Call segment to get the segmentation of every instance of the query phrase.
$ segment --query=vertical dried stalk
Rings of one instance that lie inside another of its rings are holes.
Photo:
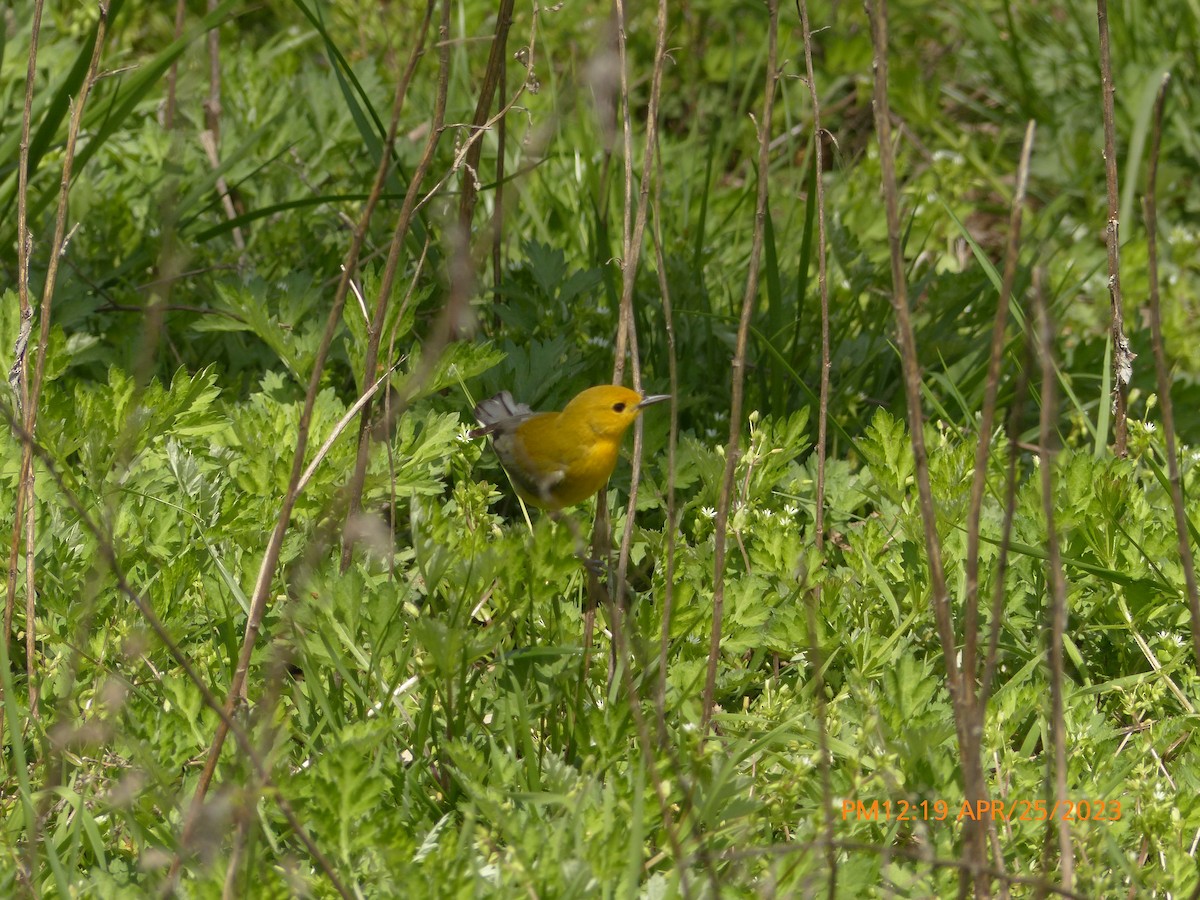
[[[29,172],[29,149],[32,115],[32,101],[36,76],[36,65],[43,0],[35,0],[32,20],[19,155],[17,205],[19,333],[14,348],[14,361],[7,378],[17,397],[17,415],[22,418],[30,407],[27,368],[28,341],[31,332],[33,311],[29,295],[29,273],[32,239],[28,227],[27,199]],[[26,491],[27,472],[23,461],[15,504],[6,586],[6,599],[3,631],[0,640],[9,642],[15,605],[18,559],[20,554],[21,530],[27,493],[32,499],[32,491]],[[4,710],[0,704],[0,717]]]
[[[507,53],[507,39],[512,20],[514,0],[499,0],[497,19],[484,78],[480,88],[472,125],[474,130],[483,128],[488,119],[488,113],[503,77]],[[468,150],[464,166],[463,185],[459,214],[459,226],[464,234],[469,234],[472,216],[477,199],[478,171],[484,143],[478,139]],[[502,166],[503,147],[501,149],[498,166]]]
[[[424,20],[404,76],[397,85],[389,134],[364,211],[347,252],[340,279],[316,356],[297,432],[292,471],[276,525],[266,548],[251,600],[251,608],[238,662],[223,708],[223,717],[215,732],[205,765],[183,824],[180,846],[186,846],[195,827],[229,728],[230,717],[244,691],[249,659],[266,611],[267,596],[296,500],[303,471],[315,403],[328,354],[338,327],[363,242],[375,209],[382,194],[387,170],[390,163],[390,148],[394,139],[407,90],[418,61],[423,54],[425,37],[436,0],[428,0]],[[177,855],[172,865],[171,878],[177,877],[182,859]]]
[[[608,602],[614,646],[613,653],[616,664],[616,671],[621,679],[624,693],[629,700],[629,708],[643,756],[643,761],[655,791],[664,830],[677,866],[681,893],[685,898],[691,896],[684,852],[666,784],[660,775],[655,750],[655,745],[642,708],[630,663],[631,653],[623,623],[624,617],[620,609],[620,598],[615,602]],[[715,873],[712,873],[714,892],[718,886]]]
[[[496,124],[497,148],[495,171],[496,185],[492,221],[492,243],[491,256],[493,275],[493,287],[497,297],[503,280],[502,257],[504,230],[504,194],[507,117],[502,117]],[[507,94],[506,79],[506,68],[502,65],[499,72],[499,80],[497,89],[502,97]]]
[[[1013,522],[1015,515],[1018,461],[1020,457],[1019,430],[1023,406],[1028,386],[1028,374],[1033,368],[1032,354],[1033,336],[1029,336],[1025,343],[1024,359],[1017,373],[1013,403],[1010,409],[1006,427],[1008,435],[1008,455],[1006,472],[1004,516],[995,573],[988,642],[983,675],[977,696],[980,704],[987,704],[998,665],[998,648],[1006,595],[1004,588]]]
[[[1169,482],[1181,562],[1183,569],[1191,622],[1191,629],[1195,658],[1200,667],[1200,600],[1180,477],[1171,391],[1171,382],[1166,360],[1162,333],[1157,250],[1156,186],[1165,99],[1170,77],[1168,72],[1163,78],[1155,103],[1146,193],[1144,199],[1144,210],[1147,228],[1150,316],[1158,393],[1164,432]]]
[[[824,165],[820,99],[815,82],[812,52],[812,35],[806,0],[797,0],[803,35],[806,75],[813,112],[813,157],[818,246],[817,254],[821,323],[821,355],[818,421],[815,533],[816,551],[823,569],[825,560],[825,483],[827,452],[827,433],[831,362],[830,347],[829,298],[827,274],[827,243],[823,179]],[[828,742],[823,660],[818,635],[818,611],[822,606],[824,572],[812,587],[807,605],[807,620],[817,708],[819,764],[821,777],[827,864],[829,871],[828,897],[833,900],[837,892],[837,854],[833,842],[836,834],[830,769],[831,763]]]
[[[632,323],[632,311],[625,303],[624,272],[630,265],[629,255],[631,251],[633,224],[633,141],[627,65],[625,24],[626,18],[623,0],[615,0],[614,11],[619,68],[623,146],[624,176],[624,195],[622,229],[622,246],[623,290],[615,348],[614,383],[623,381],[625,359],[631,338]]]
[[[625,52],[625,11],[622,0],[616,2],[625,144],[626,201],[624,211],[623,281],[613,380],[618,384],[623,378],[626,346],[630,355],[634,388],[641,390],[641,374],[633,312],[633,296],[645,228],[658,141],[657,128],[668,23],[667,0],[657,2],[656,47],[647,112],[640,190],[635,209],[632,196],[632,127]],[[691,896],[683,851],[667,788],[660,774],[653,737],[645,717],[634,676],[624,608],[626,576],[633,534],[643,432],[640,420],[635,424],[630,491],[613,592],[605,592],[596,584],[588,590],[606,598],[613,639],[612,677],[619,675],[643,752],[644,763],[655,790],[670,848],[677,862],[683,896]],[[597,496],[597,513],[593,533],[593,547],[608,546],[610,539],[604,488]],[[660,735],[664,718],[660,706],[656,721]],[[590,633],[585,636],[585,660],[590,649]]]
[[[164,119],[164,126],[168,131],[173,128],[176,108],[176,93],[178,73],[178,58],[171,63],[167,78],[167,95]],[[177,0],[173,38],[177,41],[181,38],[186,15],[187,0]]]
[[[1114,451],[1119,458],[1126,456],[1128,387],[1132,376],[1132,364],[1136,356],[1132,351],[1124,329],[1119,257],[1119,203],[1113,98],[1114,88],[1112,74],[1107,6],[1106,0],[1097,0],[1105,150],[1104,149],[1108,214],[1106,232],[1111,313],[1111,324],[1114,417]]]
[[[207,43],[209,55],[209,95],[204,105],[206,129],[212,133],[214,146],[219,147],[220,142],[221,86],[221,75],[219,49],[220,45],[219,27],[214,27],[207,33]],[[207,0],[207,12],[211,15],[217,8],[219,0]]]
[[[70,189],[77,143],[85,106],[96,77],[106,34],[109,6],[103,1],[99,6],[96,38],[86,77],[73,104],[64,153],[54,233],[51,243],[39,313],[39,332],[33,379],[29,383],[26,371],[27,359],[23,352],[13,365],[18,366],[24,419],[24,437],[16,506],[25,518],[14,518],[13,544],[6,602],[6,626],[10,627],[11,609],[15,602],[15,552],[19,534],[23,527],[25,540],[26,643],[31,716],[37,716],[37,690],[35,648],[36,579],[35,564],[36,530],[35,473],[33,466],[33,449],[50,332],[50,317],[59,264],[68,241],[67,222]],[[30,68],[26,96],[26,117],[23,126],[22,156],[19,195],[19,224],[18,228],[20,280],[24,289],[21,312],[24,323],[32,312],[28,296],[29,234],[25,204],[28,181],[28,129],[36,50],[36,37],[30,47]],[[41,3],[35,11],[40,28]]]
[[[966,799],[973,804],[987,798],[981,758],[981,733],[974,729],[957,662],[956,639],[946,584],[929,474],[928,456],[924,440],[920,392],[921,377],[909,306],[901,243],[898,198],[888,96],[888,41],[886,0],[868,4],[872,28],[875,76],[873,107],[879,147],[891,263],[892,289],[891,299],[896,320],[918,493],[929,566],[931,602],[943,654],[947,685],[954,708]],[[990,896],[986,854],[986,821],[971,821],[965,830],[965,870],[973,875],[978,896]]]
[[[634,389],[641,390],[642,384],[633,311],[633,298],[643,241],[658,137],[658,119],[663,71],[665,63],[668,20],[666,0],[659,0],[656,21],[657,35],[650,94],[647,107],[645,141],[639,190],[631,228],[626,228],[627,242],[623,252],[622,289],[620,321],[614,370],[614,383],[619,383],[623,374],[624,354],[621,349],[623,334],[627,340],[630,351]],[[619,551],[614,594],[618,601],[623,603],[629,558],[632,544],[643,435],[643,424],[640,418],[635,421],[631,479],[625,524]],[[622,103],[628,122],[631,103],[627,91],[627,82],[622,53]],[[631,135],[627,134],[626,152],[627,192],[632,186],[631,153]],[[624,8],[618,0],[619,33],[624,36]],[[625,219],[629,223],[631,209],[625,209]]]
[[[1059,804],[1067,800],[1065,731],[1063,716],[1063,646],[1067,613],[1066,585],[1054,515],[1053,470],[1055,455],[1053,432],[1057,415],[1052,327],[1042,292],[1041,279],[1038,272],[1033,291],[1040,338],[1042,389],[1039,446],[1043,505],[1047,531],[1048,577],[1051,588],[1052,615],[1049,654],[1052,712],[1051,730],[1054,747],[1054,762],[1055,799]],[[1063,887],[1068,891],[1073,891],[1073,851],[1070,839],[1069,823],[1061,816],[1054,816],[1057,826]]]
[[[667,502],[666,533],[666,562],[656,696],[660,727],[665,727],[666,680],[673,610],[677,515],[675,484],[676,480],[676,459],[678,439],[678,377],[676,340],[671,295],[667,277],[661,227],[662,160],[660,152],[655,155],[658,174],[655,185],[653,226],[652,230],[668,351],[668,371],[670,399],[670,420],[668,440],[666,498]]]
[[[758,288],[759,267],[763,245],[769,193],[770,138],[777,76],[778,0],[768,0],[768,49],[762,119],[757,124],[758,137],[757,196],[755,222],[735,352],[732,362],[732,393],[730,413],[730,430],[726,450],[724,471],[715,519],[715,542],[713,618],[702,711],[701,732],[707,731],[713,711],[716,675],[720,653],[724,596],[724,577],[727,537],[726,533],[733,496],[734,473],[739,454],[747,347],[751,320]]]
[[[1000,372],[1009,307],[1018,266],[1020,233],[1035,127],[1031,120],[1027,126],[1017,171],[1016,185],[1011,208],[1002,282],[994,319],[983,406],[981,414],[967,520],[966,579],[963,663],[965,699],[974,711],[977,725],[982,727],[987,698],[976,697],[979,598],[978,594],[979,540],[981,514],[1000,377]]]

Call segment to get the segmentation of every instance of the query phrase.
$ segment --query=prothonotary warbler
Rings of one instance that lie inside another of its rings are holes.
[[[615,468],[622,437],[644,407],[669,399],[669,395],[643,395],[619,385],[602,385],[586,389],[571,400],[561,412],[534,413],[528,405],[515,402],[507,390],[479,403],[473,412],[481,427],[471,432],[472,437],[491,435],[495,450],[522,500],[553,512],[580,503],[602,489]]]

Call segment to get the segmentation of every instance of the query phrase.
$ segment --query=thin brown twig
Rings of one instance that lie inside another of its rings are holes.
[[[54,233],[51,243],[39,313],[39,335],[33,377],[24,406],[24,432],[31,436],[23,448],[17,494],[25,495],[16,503],[26,518],[14,520],[14,537],[23,524],[25,541],[26,640],[30,713],[37,718],[38,681],[36,677],[36,502],[32,439],[36,434],[39,406],[50,336],[52,304],[60,261],[69,238],[67,229],[68,203],[78,137],[87,100],[96,78],[105,39],[108,20],[108,2],[101,2],[96,37],[88,69],[78,96],[73,102],[64,154]],[[15,592],[15,569],[11,574],[11,587]],[[31,46],[31,67],[35,49]]]
[[[1018,368],[1013,401],[1007,420],[1008,450],[1005,485],[1005,505],[993,589],[988,643],[983,674],[978,694],[980,704],[986,704],[990,696],[999,661],[999,641],[1006,599],[1005,582],[1016,503],[1017,473],[1021,450],[1019,428],[1028,386],[1028,375],[1033,365],[1033,336],[1026,336],[1022,363]]]
[[[204,105],[206,129],[211,132],[214,146],[220,145],[221,88],[220,41],[219,26],[208,30],[207,43],[209,58],[209,93]],[[210,16],[215,12],[219,4],[219,0],[207,0],[207,11]]]
[[[659,772],[653,737],[646,722],[637,686],[634,682],[632,660],[624,622],[628,620],[620,609],[621,602],[619,597],[608,602],[615,657],[624,692],[629,702],[629,708],[638,736],[638,740],[658,803],[664,831],[677,865],[681,894],[686,898],[691,896],[690,884],[684,862],[685,856],[667,787]]]
[[[267,597],[298,493],[296,489],[302,476],[316,399],[328,354],[339,325],[343,309],[367,230],[381,196],[391,159],[390,149],[394,140],[405,98],[418,62],[424,52],[425,38],[436,0],[428,0],[422,27],[415,43],[405,74],[397,85],[388,137],[377,168],[374,182],[342,267],[342,272],[314,363],[297,431],[292,471],[276,525],[268,542],[251,597],[251,606],[239,659],[227,694],[224,711],[227,715],[218,725],[190,807],[184,819],[181,843],[185,844],[196,825],[222,749],[229,730],[225,720],[231,715],[243,693],[251,654],[266,610]],[[178,854],[172,862],[171,881],[177,877],[182,859]]]
[[[217,173],[215,182],[215,186],[226,217],[233,224],[231,234],[235,247],[240,251],[244,251],[246,247],[245,240],[241,228],[237,223],[238,216],[228,184],[224,176],[221,172],[221,162],[219,156],[216,133],[207,129],[199,133],[198,138],[213,170]],[[243,258],[240,264],[246,263]]]
[[[837,893],[838,869],[837,854],[833,846],[835,828],[824,677],[824,661],[818,634],[818,611],[822,608],[825,556],[825,485],[828,437],[827,433],[831,364],[829,296],[827,270],[827,241],[825,213],[823,135],[820,98],[815,82],[812,47],[812,33],[806,0],[796,0],[803,33],[806,78],[813,111],[813,155],[817,232],[818,285],[821,321],[821,352],[818,419],[815,532],[816,553],[822,569],[808,594],[807,620],[817,713],[819,765],[824,813],[826,864],[829,870],[828,897],[833,900]]]
[[[7,378],[16,395],[18,417],[23,418],[30,406],[27,360],[28,344],[32,328],[33,309],[29,294],[29,270],[32,251],[32,237],[29,230],[27,205],[29,173],[29,154],[34,86],[36,82],[36,65],[43,5],[43,0],[35,0],[32,19],[19,152],[17,210],[19,330],[14,347],[14,361]],[[26,490],[27,473],[24,453],[14,506],[14,515],[6,580],[6,596],[2,640],[7,643],[10,639],[15,608],[22,525],[26,498],[33,499],[33,492]],[[34,680],[32,668],[29,674],[31,686]],[[0,722],[3,715],[3,704],[0,704]],[[31,711],[37,708],[31,704]]]
[[[503,280],[503,261],[502,254],[504,237],[505,161],[507,142],[507,117],[500,119],[496,126],[497,147],[495,169],[495,189],[492,222],[492,241],[491,256],[494,294],[497,301]],[[507,94],[506,80],[506,68],[501,67],[497,89],[501,97]]]
[[[167,77],[167,94],[164,118],[164,126],[167,131],[173,129],[176,109],[176,94],[178,74],[178,57],[176,57],[171,64]],[[173,39],[178,42],[182,37],[186,14],[187,0],[177,0],[174,25]]]
[[[668,13],[666,0],[659,0],[657,7],[655,56],[647,112],[640,188],[635,209],[631,207],[632,164],[631,99],[629,95],[624,50],[625,9],[621,0],[615,0],[621,63],[621,90],[625,124],[626,202],[623,213],[625,241],[622,264],[623,282],[613,382],[622,381],[626,346],[630,357],[634,389],[641,390],[642,380],[633,311],[633,295],[640,258],[658,144],[658,119],[662,77],[665,62]],[[611,663],[611,677],[620,676],[643,751],[644,761],[658,801],[668,842],[675,860],[682,861],[684,854],[667,787],[660,773],[653,738],[645,718],[640,693],[633,677],[634,663],[627,631],[631,620],[626,614],[625,591],[635,516],[643,434],[642,421],[635,422],[630,490],[613,591],[604,592],[613,640]],[[606,491],[602,488],[597,497],[596,531],[604,521],[604,533],[593,535],[599,543],[608,544]],[[685,868],[679,865],[680,891],[686,897],[692,895]],[[657,734],[662,738],[663,719],[659,715]]]
[[[626,228],[627,243],[623,250],[622,273],[622,292],[613,381],[618,384],[622,379],[625,358],[622,349],[622,334],[629,348],[634,390],[642,391],[642,382],[634,313],[634,297],[649,203],[650,189],[655,170],[654,162],[658,139],[658,123],[662,80],[666,57],[666,42],[669,23],[666,0],[659,0],[657,7],[655,53],[646,118],[645,141],[636,207],[632,212],[632,228]],[[618,555],[615,586],[612,592],[619,602],[624,603],[627,572],[633,537],[643,437],[643,423],[640,418],[635,421],[631,480],[624,527]],[[627,92],[627,76],[622,69],[622,103],[628,122],[631,99]],[[624,34],[624,9],[621,0],[617,0],[620,34]],[[626,140],[627,175],[631,180],[631,143]],[[631,210],[627,207],[624,213],[626,220],[630,219]]]
[[[652,199],[653,211],[652,239],[655,251],[657,274],[663,306],[664,327],[666,335],[669,390],[671,395],[667,458],[666,501],[667,505],[665,563],[657,685],[655,692],[661,739],[665,738],[667,668],[671,641],[678,518],[676,491],[679,389],[676,338],[670,287],[667,275],[661,228],[662,157],[659,151],[655,156],[658,174]]]
[[[1051,590],[1051,629],[1049,655],[1051,706],[1051,738],[1054,746],[1053,769],[1056,802],[1061,805],[1067,801],[1067,770],[1063,694],[1064,672],[1063,650],[1067,612],[1067,589],[1055,519],[1054,484],[1053,470],[1056,456],[1053,434],[1057,415],[1056,378],[1053,356],[1053,328],[1042,291],[1041,272],[1036,272],[1034,281],[1033,295],[1039,335],[1042,392],[1039,437],[1042,498],[1046,529],[1048,580]],[[1070,835],[1070,824],[1062,817],[1055,817],[1057,821],[1062,885],[1070,892],[1074,889],[1074,858]]]
[[[633,143],[627,56],[626,14],[623,0],[614,0],[614,16],[619,74],[620,110],[623,142],[624,200],[622,208],[622,254],[629,254],[632,242],[633,218],[631,213],[634,208],[633,193]],[[621,382],[623,376],[632,322],[626,318],[626,306],[622,298],[615,349],[614,382]],[[629,261],[622,259],[623,270]]]
[[[513,14],[514,0],[499,0],[496,24],[483,81],[480,88],[472,124],[476,128],[482,127],[488,119],[488,111],[503,79],[507,54],[507,40]],[[465,159],[462,193],[460,197],[459,226],[464,233],[469,233],[478,191],[478,173],[483,147],[482,141],[476,141],[471,146]]]
[[[1179,550],[1189,608],[1194,654],[1200,667],[1200,598],[1179,469],[1170,375],[1167,364],[1162,330],[1158,265],[1156,188],[1164,109],[1170,74],[1165,72],[1155,103],[1146,193],[1144,199],[1144,212],[1147,228],[1150,317],[1158,394],[1165,439],[1167,468]]]
[[[406,310],[416,291],[423,273],[432,240],[431,235],[427,230],[421,252],[413,269],[408,288],[389,334],[388,345],[388,358],[398,360],[395,346],[399,330],[403,322]],[[387,452],[389,477],[388,508],[388,519],[393,538],[388,545],[388,568],[389,578],[393,578],[395,573],[395,561],[397,522],[397,504],[395,456],[395,441],[385,440]],[[398,393],[391,386],[385,394],[382,434],[390,434],[402,411]]]
[[[898,192],[888,93],[888,33],[886,0],[868,1],[874,50],[875,84],[873,106],[879,149],[892,276],[891,299],[896,321],[919,502],[929,568],[931,603],[942,649],[947,685],[953,705],[966,797],[972,803],[987,800],[980,748],[982,734],[972,727],[973,719],[964,693],[958,661],[956,636],[947,590],[935,506],[932,494],[921,401],[921,375],[909,303],[901,240]],[[980,897],[990,896],[990,885],[985,870],[987,862],[987,822],[972,820],[965,829],[964,870],[973,872],[976,892]]]
[[[778,21],[778,0],[768,0],[768,47],[762,118],[756,125],[758,133],[757,197],[753,234],[735,351],[732,361],[732,393],[730,413],[730,428],[726,451],[724,470],[715,518],[715,539],[713,618],[702,707],[701,732],[706,734],[712,717],[721,638],[725,583],[725,565],[728,524],[733,497],[734,474],[740,447],[746,361],[750,325],[758,289],[759,267],[763,246],[769,191],[770,134],[773,121],[774,102],[778,73],[777,51]]]
[[[1018,269],[1021,226],[1036,123],[1031,120],[1027,126],[1017,171],[1016,183],[1011,208],[1001,287],[997,299],[985,385],[985,395],[980,418],[967,520],[966,574],[963,648],[964,698],[975,714],[976,725],[982,728],[986,707],[986,698],[976,695],[979,603],[979,545],[980,525],[992,437],[1010,303]]]
[[[1114,452],[1119,457],[1126,456],[1128,390],[1132,375],[1132,364],[1136,357],[1125,334],[1120,277],[1119,201],[1113,97],[1115,90],[1113,82],[1108,21],[1107,0],[1097,0],[1097,4],[1104,130],[1107,207],[1106,241],[1108,257],[1108,286],[1110,298],[1114,419]]]

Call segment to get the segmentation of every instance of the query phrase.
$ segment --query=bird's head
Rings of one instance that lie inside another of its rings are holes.
[[[561,414],[569,420],[586,423],[595,435],[615,441],[619,440],[645,407],[669,399],[669,395],[644,395],[619,385],[601,385],[584,390],[569,402]]]

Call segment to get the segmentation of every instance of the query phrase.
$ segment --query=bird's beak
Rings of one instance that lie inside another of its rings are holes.
[[[637,405],[637,409],[641,410],[650,405],[671,399],[671,395],[650,395],[643,398],[641,402]]]

